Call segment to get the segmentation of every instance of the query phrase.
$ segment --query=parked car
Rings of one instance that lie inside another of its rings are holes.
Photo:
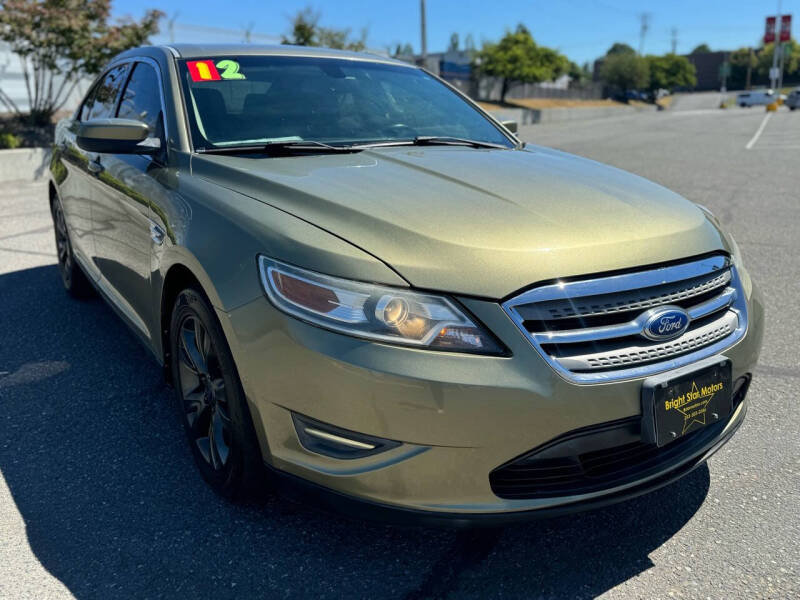
[[[755,91],[744,92],[737,94],[736,103],[741,107],[749,107],[757,105],[766,105],[774,102],[778,99],[773,90],[753,90]]]
[[[785,101],[785,105],[791,110],[793,111],[800,106],[800,86],[789,93]]]
[[[114,58],[90,89],[76,113],[58,124],[49,187],[61,279],[68,292],[78,297],[96,288],[150,350],[175,390],[176,406],[199,472],[216,492],[236,498],[268,483],[307,491],[322,501],[366,515],[436,522],[503,522],[598,507],[660,488],[700,465],[741,426],[764,328],[762,302],[733,239],[707,210],[656,184],[583,158],[523,142],[458,91],[419,68],[384,57],[305,47],[178,45],[132,49]]]

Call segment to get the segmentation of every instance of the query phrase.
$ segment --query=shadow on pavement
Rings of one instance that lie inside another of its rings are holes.
[[[677,532],[701,506],[709,488],[709,474],[705,465],[674,485],[640,498],[601,511],[491,531],[460,532],[399,528],[351,521],[272,497],[261,505],[232,505],[210,493],[197,474],[157,364],[101,300],[73,301],[64,294],[55,265],[0,275],[3,320],[0,324],[0,468],[27,527],[28,543],[42,565],[78,598],[143,597],[404,597],[409,599],[455,597],[593,597],[651,567],[648,554]]]

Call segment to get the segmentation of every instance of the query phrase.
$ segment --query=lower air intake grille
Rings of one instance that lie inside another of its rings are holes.
[[[699,453],[713,442],[725,427],[728,420],[704,427],[663,447],[641,442],[640,417],[575,431],[494,470],[489,477],[492,491],[499,497],[506,499],[532,499],[569,496],[596,492],[626,484],[670,468]],[[733,407],[737,407],[745,397],[750,380],[749,375],[738,379],[734,387]]]

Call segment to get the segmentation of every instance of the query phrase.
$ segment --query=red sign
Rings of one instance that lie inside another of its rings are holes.
[[[781,15],[781,21],[779,38],[781,42],[787,42],[791,40],[791,15]]]
[[[187,61],[187,67],[193,82],[206,81],[216,81],[221,79],[220,75],[212,60],[202,60],[200,61]]]
[[[764,43],[766,44],[775,42],[776,35],[775,37],[776,29],[776,17],[766,17],[766,26],[764,38]]]

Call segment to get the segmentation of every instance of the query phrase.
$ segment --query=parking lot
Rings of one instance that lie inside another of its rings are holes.
[[[711,209],[735,235],[754,280],[763,289],[768,317],[764,347],[750,393],[751,405],[744,427],[710,462],[680,481],[649,495],[595,512],[494,530],[460,532],[396,527],[348,520],[279,498],[238,506],[215,497],[198,476],[157,364],[101,300],[71,301],[59,281],[44,185],[34,183],[2,184],[0,191],[0,569],[0,598],[260,597],[371,598],[691,598],[788,598],[800,596],[800,406],[796,387],[800,382],[800,328],[796,314],[800,307],[800,113],[782,109],[765,120],[763,108],[718,110],[709,102],[677,102],[675,110],[522,128],[521,138],[596,159],[650,178]]]

